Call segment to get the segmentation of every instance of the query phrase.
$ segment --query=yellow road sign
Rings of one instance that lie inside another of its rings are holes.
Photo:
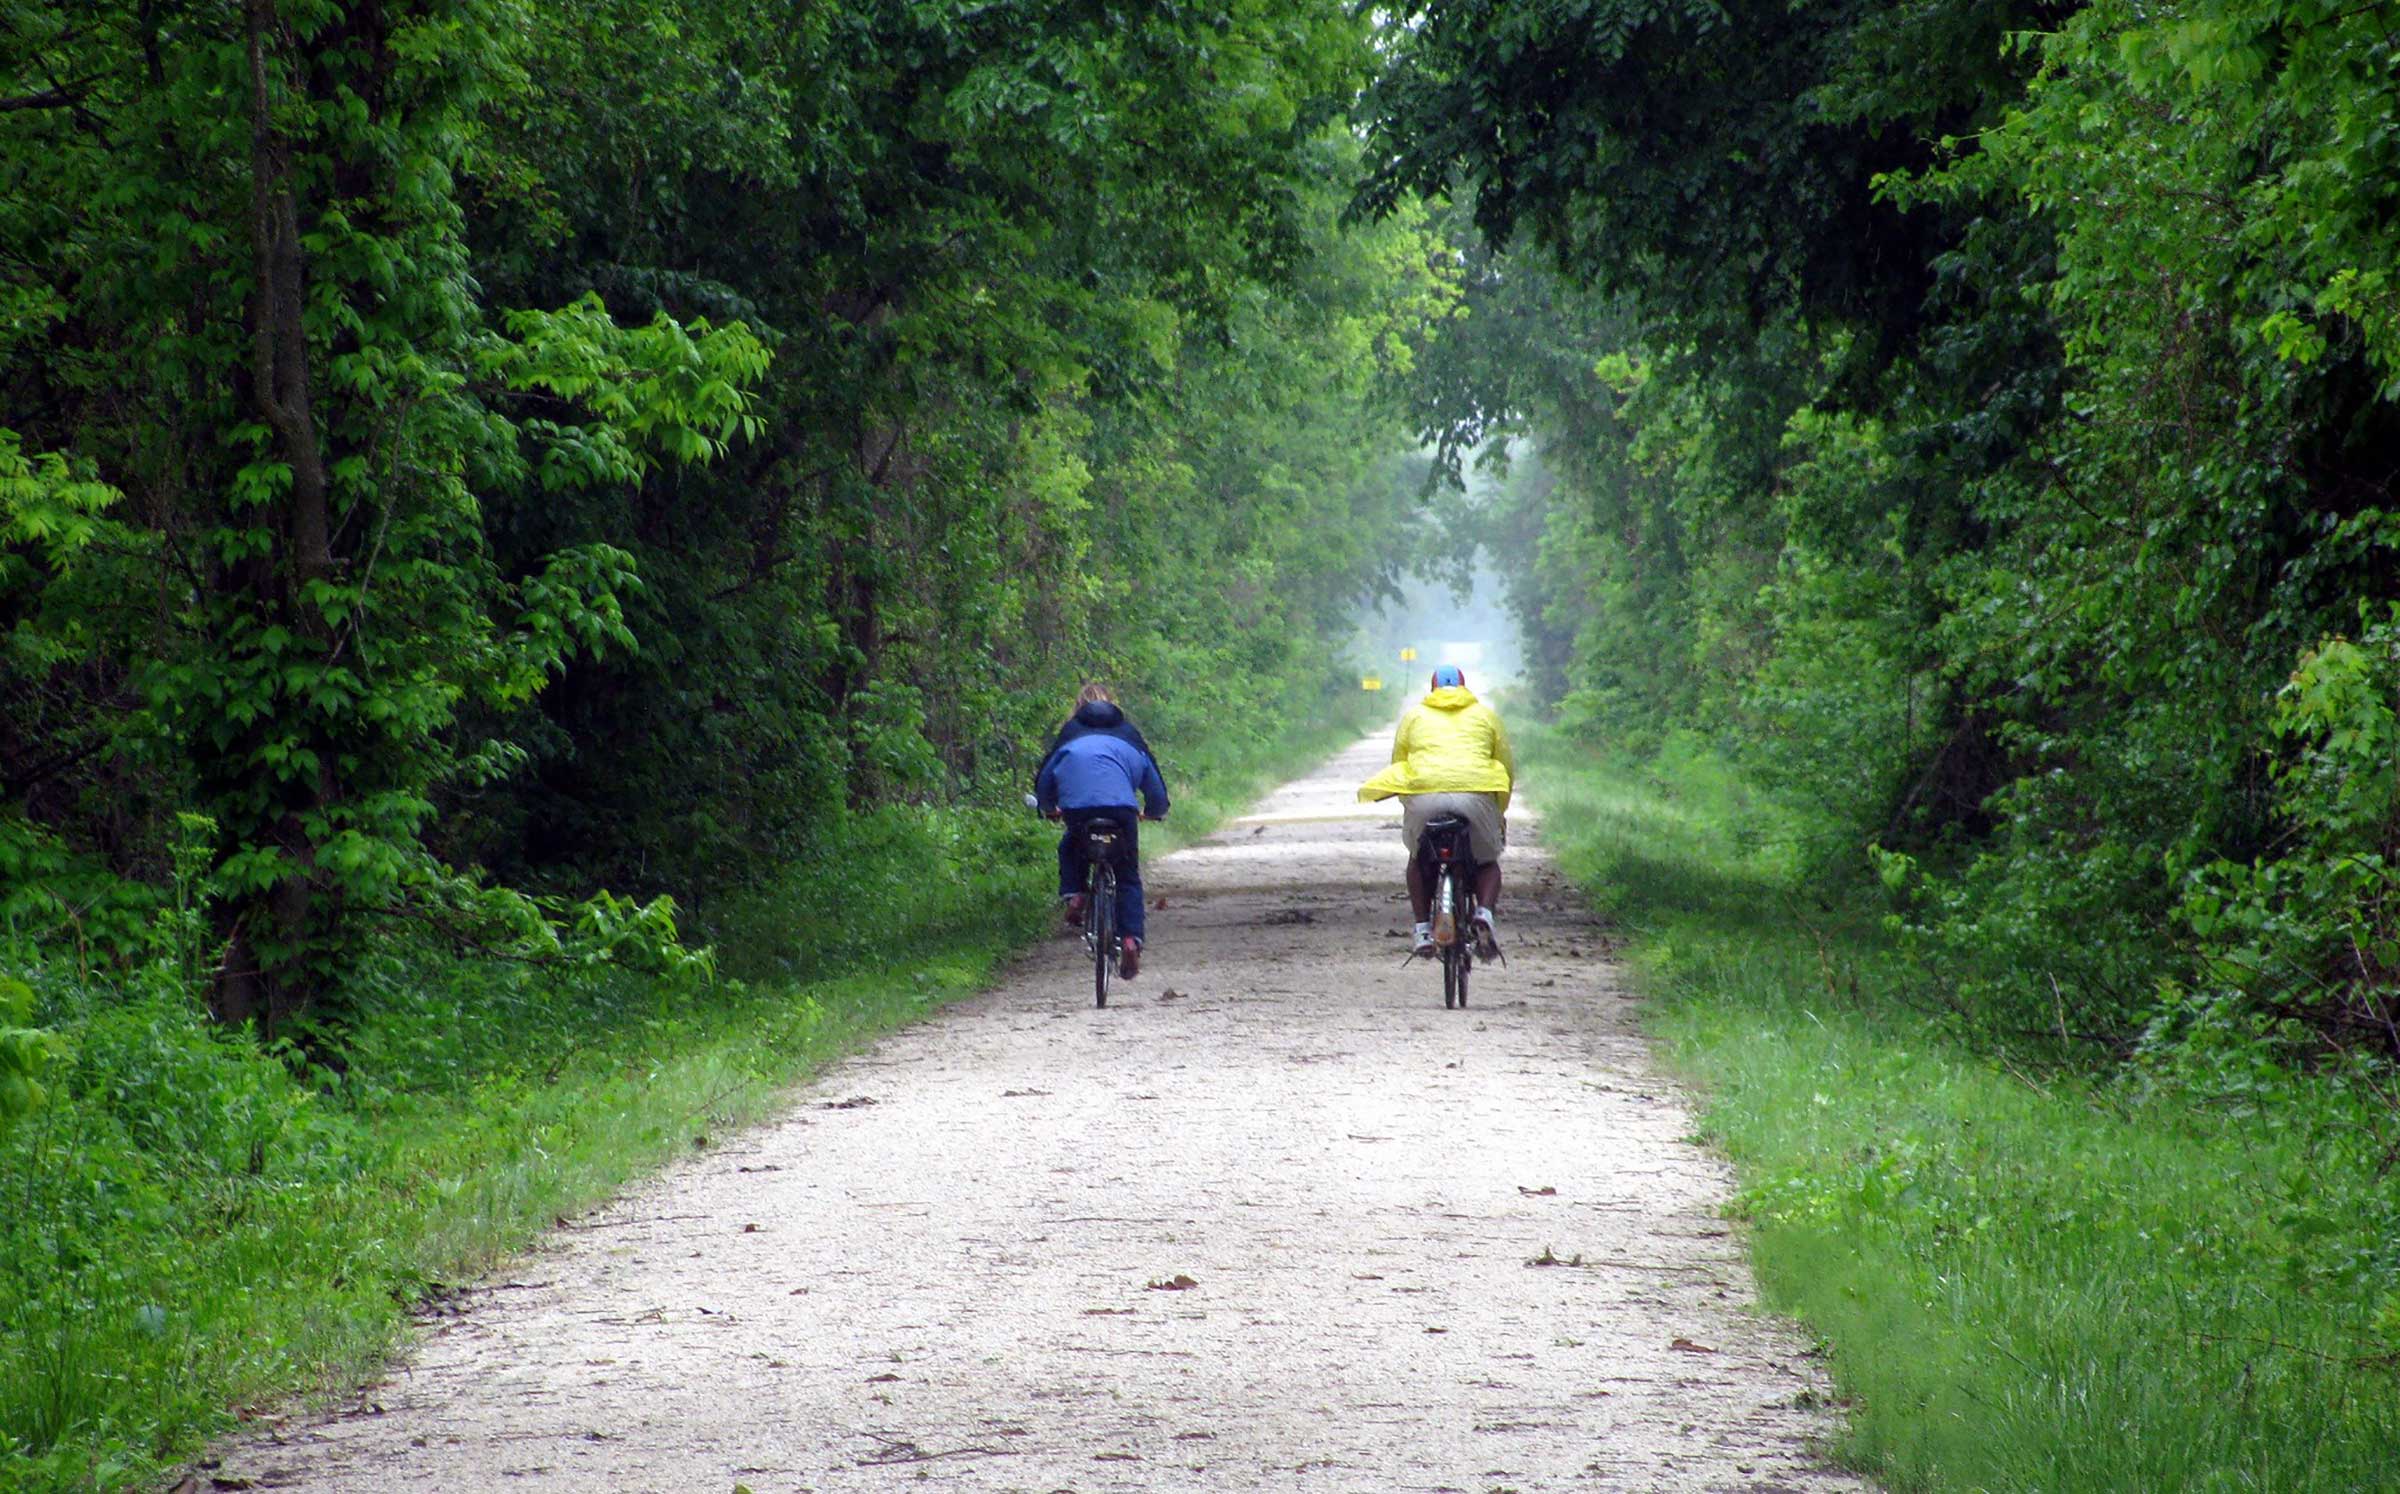
[[[1399,659],[1404,662],[1412,662],[1418,658],[1418,651],[1412,646],[1402,648],[1399,652]]]
[[[1380,677],[1370,675],[1361,677],[1360,688],[1365,691],[1380,691],[1383,687],[1383,683]]]

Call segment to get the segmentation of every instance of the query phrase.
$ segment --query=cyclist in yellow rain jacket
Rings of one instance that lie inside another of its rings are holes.
[[[1395,737],[1391,764],[1358,790],[1361,801],[1400,796],[1403,808],[1403,838],[1410,851],[1405,879],[1415,921],[1415,947],[1420,954],[1432,954],[1431,893],[1416,853],[1427,820],[1438,813],[1455,813],[1469,822],[1472,853],[1477,863],[1475,934],[1479,957],[1490,959],[1498,954],[1493,916],[1501,885],[1498,861],[1505,848],[1505,814],[1514,788],[1514,757],[1499,716],[1467,689],[1461,669],[1445,665],[1432,673],[1429,694],[1403,718]]]

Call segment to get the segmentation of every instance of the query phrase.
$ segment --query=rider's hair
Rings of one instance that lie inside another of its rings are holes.
[[[1106,702],[1113,703],[1113,695],[1107,686],[1097,681],[1092,681],[1084,684],[1077,693],[1076,702],[1077,707],[1097,702]]]

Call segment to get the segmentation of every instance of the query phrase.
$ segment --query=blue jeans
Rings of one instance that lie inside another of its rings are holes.
[[[1138,939],[1145,938],[1144,897],[1138,858],[1138,812],[1131,807],[1064,810],[1065,831],[1060,840],[1058,851],[1061,896],[1079,893],[1085,890],[1086,862],[1083,839],[1083,828],[1096,819],[1114,819],[1121,825],[1114,864],[1117,875],[1116,926],[1121,935]]]

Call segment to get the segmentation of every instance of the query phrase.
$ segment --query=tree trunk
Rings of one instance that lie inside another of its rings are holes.
[[[284,41],[276,0],[245,0],[252,136],[251,231],[254,279],[248,312],[251,342],[249,398],[292,475],[278,518],[280,550],[260,565],[239,567],[227,579],[263,614],[323,652],[331,646],[324,615],[310,597],[311,584],[330,578],[333,568],[328,471],[312,401],[305,309],[305,264],[292,181],[291,146],[274,125],[269,83],[269,53]],[[221,1020],[275,1022],[303,1007],[311,992],[294,956],[311,934],[317,859],[306,816],[335,798],[331,752],[323,752],[313,782],[287,789],[285,809],[272,826],[270,837],[297,870],[227,911],[231,927],[214,1006]]]

